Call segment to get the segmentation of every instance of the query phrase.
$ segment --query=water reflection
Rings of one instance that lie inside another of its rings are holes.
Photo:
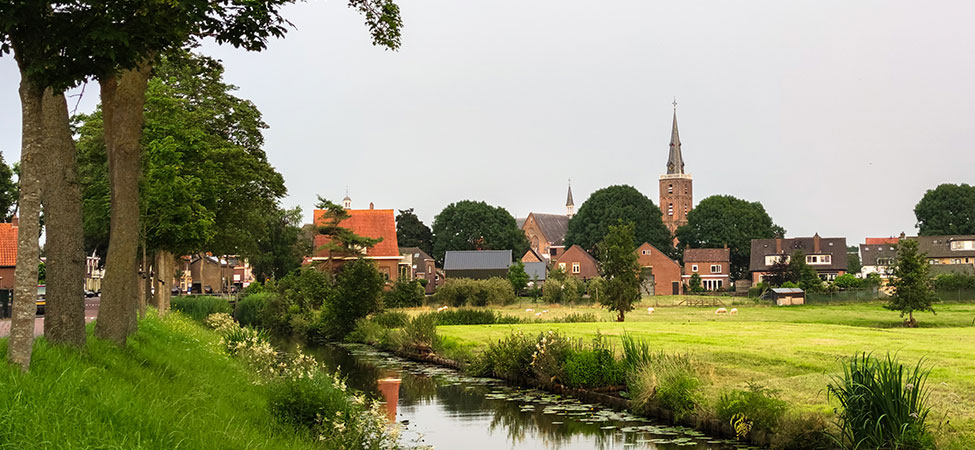
[[[745,448],[730,441],[711,439],[693,430],[666,426],[622,412],[607,410],[569,398],[536,390],[509,387],[496,380],[467,377],[448,369],[405,361],[363,346],[325,346],[307,350],[327,366],[340,369],[348,378],[348,385],[374,398],[386,401],[389,419],[399,421],[404,427],[403,438],[405,444],[443,449],[593,449],[722,449]]]

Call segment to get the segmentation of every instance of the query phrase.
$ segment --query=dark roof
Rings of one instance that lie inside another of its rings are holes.
[[[536,259],[540,262],[544,262],[545,260],[538,252],[531,248],[529,248],[525,255],[523,255],[522,259],[530,253],[530,254],[534,255]]]
[[[881,258],[895,258],[897,253],[897,243],[893,244],[860,244],[859,248],[862,265],[867,266],[877,266],[877,260]]]
[[[512,250],[477,250],[475,251],[447,251],[444,260],[444,270],[461,270],[484,269],[507,269],[512,263]]]
[[[540,281],[544,281],[546,278],[547,268],[546,263],[542,262],[526,262],[524,264],[525,272],[527,273],[529,281],[537,280]]]
[[[670,143],[670,149],[667,166],[667,174],[684,174],[684,164],[681,152],[681,144],[679,136],[676,113],[676,101],[675,103],[672,128],[672,135]]]
[[[565,215],[537,213],[530,213],[541,230],[546,239],[553,245],[563,245],[568,226],[569,217]]]
[[[527,218],[516,218],[516,224],[519,229],[523,229],[524,223],[526,222]]]
[[[730,262],[730,249],[726,248],[699,248],[695,249],[691,248],[684,251],[684,262]]]
[[[418,247],[399,247],[399,251],[400,255],[412,254],[414,259],[429,260],[434,259],[431,257]]]
[[[556,263],[560,262],[564,259],[569,260],[574,258],[570,257],[576,253],[580,253],[583,257],[583,259],[586,259],[592,262],[595,266],[599,267],[599,262],[590,254],[577,244],[573,244],[570,248],[560,255]],[[573,251],[573,249],[577,249],[577,251]]]
[[[945,235],[941,236],[926,236],[910,237],[907,239],[914,239],[918,241],[919,247],[919,251],[926,254],[930,258],[975,257],[975,250],[951,250],[951,242],[956,241],[962,241],[975,240],[975,235]]]
[[[567,197],[566,206],[574,206],[574,203],[571,189],[571,185],[569,185],[568,190]]]
[[[788,294],[803,293],[803,290],[799,288],[772,288],[771,291],[777,294]]]
[[[752,239],[751,244],[749,271],[765,271],[769,266],[765,264],[765,257],[773,255],[790,255],[799,249],[807,255],[814,254],[814,241],[819,235],[812,237],[787,238],[775,239]],[[831,265],[817,265],[811,266],[817,270],[847,270],[848,265],[846,240],[843,236],[836,238],[820,238],[820,254],[831,254]],[[776,241],[781,241],[781,247],[782,251],[777,253]]]
[[[975,265],[971,264],[929,264],[930,271],[930,275],[934,276],[946,274],[954,274],[975,275]]]

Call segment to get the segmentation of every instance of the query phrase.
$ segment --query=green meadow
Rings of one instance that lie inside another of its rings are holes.
[[[920,328],[904,329],[898,313],[887,310],[878,302],[828,306],[759,306],[750,301],[725,307],[738,309],[737,315],[716,315],[714,307],[670,306],[680,303],[680,298],[663,297],[655,300],[646,300],[621,323],[612,321],[613,315],[594,306],[535,305],[523,303],[497,309],[506,314],[533,319],[537,312],[547,310],[541,317],[557,322],[507,325],[439,326],[438,333],[454,345],[476,351],[512,332],[536,333],[551,330],[587,340],[597,335],[616,336],[626,332],[647,341],[655,349],[671,352],[689,353],[702,369],[706,377],[705,397],[712,401],[728,390],[758,383],[774,389],[797,410],[832,415],[834,406],[827,399],[826,386],[842,369],[842,360],[858,352],[893,353],[904,363],[912,365],[920,359],[932,370],[928,383],[931,392],[929,424],[938,438],[940,448],[975,449],[975,304],[946,304],[934,306],[938,314],[916,313]],[[602,321],[587,323],[557,323],[558,317],[579,312],[595,313]],[[649,306],[656,308],[653,314],[646,312]]]

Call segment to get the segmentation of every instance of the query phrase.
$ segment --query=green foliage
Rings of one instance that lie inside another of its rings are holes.
[[[210,314],[221,313],[231,314],[231,308],[227,299],[219,297],[207,296],[176,296],[171,299],[171,309],[185,314],[197,321],[202,323]]]
[[[785,230],[774,223],[760,202],[751,202],[726,195],[714,195],[701,200],[687,215],[687,224],[677,229],[676,236],[682,246],[688,245],[692,248],[722,248],[725,244],[730,248],[731,260],[731,276],[736,279],[746,278],[748,274],[751,240],[780,237],[785,235]]]
[[[828,431],[828,424],[822,414],[812,413],[793,413],[784,416],[780,420],[775,434],[770,437],[770,448],[788,450],[817,450],[836,447]]]
[[[788,403],[777,398],[777,392],[760,385],[749,383],[747,390],[733,390],[722,395],[717,403],[716,409],[717,417],[724,422],[730,422],[733,416],[740,414],[755,428],[766,430],[775,430],[788,408]]]
[[[800,287],[795,283],[791,281],[787,281],[780,286],[783,288],[796,288]]]
[[[516,295],[522,293],[528,285],[529,278],[525,270],[524,262],[516,261],[509,268],[507,277],[513,288]]]
[[[14,172],[13,168],[5,163],[2,153],[0,151],[0,219],[5,222],[9,222],[12,216],[13,209],[19,198],[19,184],[13,181]]]
[[[842,375],[834,378],[828,386],[828,395],[839,403],[838,424],[841,433],[837,440],[845,449],[872,448],[892,448],[919,449],[934,448],[933,439],[925,423],[930,408],[926,405],[930,393],[925,385],[930,369],[923,369],[920,361],[912,368],[906,368],[889,355],[882,359],[865,353],[855,355],[847,361]]]
[[[604,276],[607,280],[605,295],[599,302],[608,309],[618,313],[618,321],[623,322],[626,313],[634,309],[633,304],[640,300],[640,270],[634,237],[635,222],[621,223],[608,226],[608,233],[598,245],[601,258],[601,269]]]
[[[645,411],[651,406],[656,406],[673,411],[675,420],[679,420],[693,412],[702,397],[698,390],[701,384],[689,356],[680,354],[667,354],[659,352],[649,358],[651,362],[642,364],[629,372],[627,382],[633,407],[637,411]]]
[[[952,290],[975,289],[975,275],[971,275],[954,273],[944,274],[939,275],[933,279],[933,287],[938,290]]]
[[[512,303],[516,299],[514,291],[509,281],[502,278],[493,278],[486,280],[478,280],[462,278],[447,279],[443,285],[439,286],[433,296],[433,301],[437,304],[449,306],[459,306],[470,305],[475,306],[498,305],[504,305]]]
[[[279,279],[300,268],[303,256],[311,254],[311,248],[301,239],[302,211],[300,207],[292,209],[275,208],[266,214],[262,223],[263,231],[256,236],[255,250],[249,258],[255,278],[263,282],[268,279]]]
[[[322,308],[329,297],[333,292],[331,280],[328,275],[311,268],[304,268],[292,273],[278,281],[276,285],[278,294],[283,297],[289,307],[293,305],[298,311],[305,311]]]
[[[327,237],[326,243],[313,250],[327,252],[329,259],[325,262],[330,272],[332,268],[332,258],[340,256],[353,256],[362,254],[362,250],[370,248],[382,241],[382,238],[371,238],[358,235],[351,230],[342,226],[342,222],[350,217],[348,211],[342,206],[334,203],[318,195],[318,202],[315,207],[323,211],[315,223],[318,233]]]
[[[423,314],[433,316],[438,325],[477,325],[500,324],[513,324],[522,323],[521,319],[515,316],[505,315],[489,309],[458,308]]]
[[[609,386],[617,386],[625,384],[626,364],[615,359],[613,350],[602,335],[597,335],[588,347],[576,348],[568,352],[562,365],[563,382],[570,387],[580,387],[591,388]]]
[[[650,347],[649,343],[645,340],[639,340],[629,333],[624,332],[620,335],[623,352],[623,358],[628,370],[634,370],[639,367],[652,363],[654,354]]]
[[[500,340],[490,343],[487,348],[481,355],[478,361],[474,363],[471,369],[475,375],[488,376],[520,380],[524,380],[534,377],[531,365],[532,359],[536,349],[535,345],[540,340],[519,332],[510,334]]]
[[[422,351],[430,351],[439,344],[439,339],[436,333],[437,320],[434,315],[426,314],[421,314],[414,317],[408,322],[404,328],[403,340],[401,344],[401,350],[412,352]]]
[[[565,241],[566,249],[576,244],[595,255],[596,246],[609,232],[609,227],[622,222],[635,224],[632,246],[636,246],[646,242],[667,253],[673,253],[673,245],[669,230],[663,225],[660,209],[647,197],[631,186],[625,185],[614,185],[596,191],[582,204],[577,213],[569,221]]]
[[[838,276],[833,282],[837,288],[844,289],[856,289],[862,287],[864,283],[862,279],[858,278],[851,273],[845,273],[845,274]]]
[[[435,217],[432,229],[434,237],[433,256],[437,261],[442,261],[447,250],[511,250],[516,255],[523,255],[529,249],[529,243],[524,233],[519,229],[515,220],[508,211],[501,207],[493,207],[484,202],[466,200],[449,204]]]
[[[551,322],[556,323],[579,323],[598,322],[599,320],[595,313],[589,312],[584,312],[582,313],[571,313],[561,317],[552,319]]]
[[[46,280],[46,266],[45,262],[42,261],[38,263],[38,284],[45,284]]]
[[[586,292],[590,300],[599,303],[601,298],[605,295],[606,285],[606,281],[602,276],[598,276],[589,279],[586,283]]]
[[[791,259],[788,265],[788,273],[787,278],[791,281],[795,282],[800,288],[807,292],[822,292],[824,289],[824,285],[816,270],[807,264],[804,252],[797,250],[791,255]]]
[[[964,183],[959,185],[946,183],[938,186],[932,190],[928,190],[914,208],[919,234],[923,236],[944,235],[968,235],[975,234],[975,187]]]
[[[371,321],[385,328],[400,328],[406,325],[410,319],[409,315],[405,313],[397,311],[385,311],[375,315],[375,316],[371,318]]]
[[[382,292],[385,280],[371,261],[361,258],[354,261],[344,264],[336,279],[336,288],[321,316],[323,329],[327,337],[334,338],[340,338],[352,330],[356,321],[380,310],[382,306]]]
[[[852,274],[859,274],[862,268],[862,264],[859,253],[859,250],[857,246],[849,246],[847,249],[847,273]]]
[[[578,292],[583,285],[581,281],[574,277],[562,277],[561,281],[556,277],[550,277],[542,284],[542,298],[545,303],[566,305],[579,302],[582,299]],[[552,273],[559,272],[554,270]]]
[[[262,292],[244,296],[238,300],[233,313],[235,319],[243,326],[263,326],[263,314],[270,298],[276,294],[269,292]]]
[[[695,293],[700,293],[705,291],[702,285],[701,278],[699,274],[695,272],[689,278],[687,286],[688,291]]]
[[[422,305],[425,296],[425,292],[421,284],[415,280],[408,280],[404,278],[400,278],[395,282],[390,290],[383,295],[384,306],[388,308],[414,307]]]
[[[934,311],[932,304],[936,297],[933,290],[927,261],[924,254],[919,252],[917,240],[906,239],[900,241],[896,258],[889,280],[889,284],[892,288],[893,292],[888,301],[886,308],[900,312],[902,318],[905,314],[909,316],[905,325],[913,327],[917,325],[913,315],[913,311]]]
[[[433,235],[431,229],[424,224],[420,220],[414,212],[413,208],[403,210],[399,210],[399,214],[395,217],[398,246],[403,247],[417,247],[427,254],[433,254]]]

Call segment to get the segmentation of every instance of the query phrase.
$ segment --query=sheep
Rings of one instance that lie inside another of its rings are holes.
[[[529,308],[524,311],[526,312],[534,312],[534,310],[535,309]]]
[[[541,311],[544,313],[548,313],[550,311],[546,310]]]
[[[733,308],[729,311],[729,315],[737,315],[738,311],[738,309],[737,308]]]
[[[542,316],[543,313],[541,312],[537,312],[536,314],[535,312],[535,317],[537,318]]]
[[[444,311],[448,309],[448,306],[445,305],[438,308],[437,311],[438,312]]]
[[[728,310],[726,308],[722,307],[723,308],[719,308],[715,311],[715,315],[726,314],[728,313]]]
[[[647,310],[648,314],[652,315],[655,311],[656,310],[652,307],[648,307]]]

